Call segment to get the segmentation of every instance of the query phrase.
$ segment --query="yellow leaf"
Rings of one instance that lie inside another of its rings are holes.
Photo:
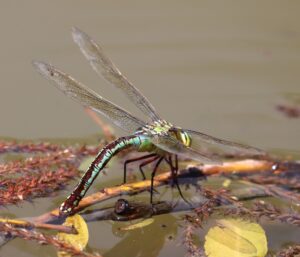
[[[232,181],[229,179],[225,179],[222,184],[223,187],[228,188],[231,184]]]
[[[63,224],[64,226],[68,226],[73,227],[77,230],[78,233],[76,234],[58,233],[57,237],[62,241],[63,241],[71,245],[77,249],[81,251],[85,248],[88,242],[89,236],[88,229],[87,225],[85,221],[80,215],[76,214],[73,216],[71,216],[67,218]],[[67,253],[59,250],[58,255],[60,257],[71,256]]]
[[[120,228],[121,231],[126,231],[133,230],[135,229],[144,227],[149,225],[154,222],[154,219],[152,218],[148,218],[150,219],[146,219],[138,223],[133,224],[125,227]]]
[[[223,219],[216,222],[220,225],[211,228],[208,232],[205,238],[205,244],[204,246],[206,254],[210,257],[222,257],[226,256],[235,257],[264,257],[267,252],[267,240],[264,229],[260,225],[256,223],[252,223],[239,219]]]

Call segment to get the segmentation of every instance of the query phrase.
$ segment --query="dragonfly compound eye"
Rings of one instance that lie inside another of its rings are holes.
[[[191,146],[191,138],[188,134],[187,132],[183,131],[179,131],[179,139],[184,145],[188,147]]]

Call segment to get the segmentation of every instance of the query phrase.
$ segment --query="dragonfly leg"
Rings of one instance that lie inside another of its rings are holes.
[[[141,173],[144,174],[143,167],[151,163],[157,161],[155,160],[159,159],[159,156],[157,155],[155,155],[154,158],[153,158],[149,160],[147,160],[140,164],[139,168]],[[156,193],[158,193],[158,191],[153,188],[153,192]],[[142,176],[144,176],[144,180],[146,179],[145,175]],[[151,194],[151,190],[152,189],[148,190]]]
[[[152,205],[153,201],[153,189],[154,189],[153,187],[154,177],[161,162],[163,161],[164,157],[158,157],[160,156],[156,157],[159,158],[155,165],[155,166],[151,174],[151,180],[150,195],[150,202]]]
[[[187,200],[185,198],[183,195],[183,194],[179,185],[177,176],[178,172],[178,157],[179,156],[175,155],[175,166],[173,166],[173,163],[172,156],[166,157],[165,160],[169,165],[171,169],[172,177],[173,181],[176,186],[180,196],[187,204],[191,205],[191,203]]]
[[[139,169],[143,177],[143,180],[147,179],[146,178],[145,174],[143,170],[143,167],[157,160],[159,156],[158,155],[154,155],[154,158],[152,158],[143,162],[139,165]]]
[[[132,159],[126,160],[124,163],[124,172],[123,183],[125,184],[127,180],[127,165],[130,163],[138,161],[147,159],[157,156],[157,155],[153,153],[154,154],[150,154],[139,157]],[[145,175],[143,171],[143,170],[140,169],[140,171],[142,175],[143,179],[145,179]]]
[[[175,155],[175,165],[176,177],[178,173],[178,157],[179,156]]]

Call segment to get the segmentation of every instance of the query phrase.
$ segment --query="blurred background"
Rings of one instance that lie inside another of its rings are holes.
[[[147,96],[161,115],[172,123],[223,138],[249,144],[268,150],[283,150],[293,152],[299,150],[300,119],[289,119],[276,111],[275,106],[286,101],[288,96],[300,94],[300,1],[157,1],[78,1],[74,0],[56,1],[40,1],[34,0],[20,1],[12,0],[0,2],[0,24],[1,36],[0,59],[1,74],[0,87],[0,114],[1,118],[0,135],[19,138],[70,137],[84,136],[97,133],[99,129],[82,110],[81,106],[67,98],[36,73],[31,66],[31,60],[35,59],[47,61],[62,69],[107,98],[135,114],[139,113],[122,94],[97,77],[72,41],[69,28],[77,26],[102,44],[107,53],[124,74]]]
[[[70,74],[106,98],[123,107],[139,117],[143,118],[139,112],[119,91],[107,84],[95,74],[71,38],[71,27],[76,26],[87,33],[100,43],[117,66],[148,98],[165,119],[179,126],[196,130],[218,137],[259,147],[265,150],[283,154],[299,156],[300,134],[300,119],[288,118],[276,109],[276,105],[300,106],[300,2],[287,0],[243,1],[169,1],[85,1],[71,0],[57,1],[30,0],[24,1],[0,0],[0,115],[1,119],[0,136],[24,139],[53,138],[79,138],[102,133],[98,126],[88,117],[79,104],[69,99],[36,73],[31,64],[32,59],[47,61]],[[144,229],[131,232],[129,236],[120,235],[116,223],[94,222],[90,229],[89,249],[96,250],[108,256],[165,256],[183,256],[187,252],[180,246],[181,240],[176,215],[163,215],[155,218],[156,223]],[[29,217],[38,215],[57,207],[72,189],[72,185],[60,193],[59,198],[42,198],[20,205],[1,210],[1,215],[9,217]],[[287,242],[299,242],[299,230],[292,226],[265,223],[264,227],[268,235],[270,249],[278,250]],[[20,240],[15,240],[1,249],[2,256],[41,256],[56,256],[55,250]],[[113,185],[120,183],[121,163],[114,163],[109,175],[95,183],[89,193],[103,187],[107,181]],[[122,131],[117,130],[118,134],[123,135]],[[206,230],[200,235],[205,236]]]

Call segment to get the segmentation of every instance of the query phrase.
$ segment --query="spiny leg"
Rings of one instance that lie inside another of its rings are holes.
[[[154,177],[161,162],[163,161],[164,157],[158,157],[160,156],[156,157],[159,158],[151,174],[151,184],[150,191],[151,189],[150,194],[150,202],[152,205],[153,201],[153,187]]]
[[[157,156],[154,152],[153,154],[150,154],[143,156],[132,159],[126,160],[124,163],[124,172],[123,183],[125,184],[127,180],[127,165],[130,163],[142,160],[151,158]],[[140,167],[140,171],[142,175],[144,181],[146,179],[145,175],[142,169]]]
[[[183,194],[179,185],[177,176],[178,172],[178,158],[176,154],[175,156],[175,166],[173,166],[173,162],[172,157],[173,156],[165,157],[165,160],[169,165],[171,169],[172,177],[173,181],[176,186],[180,196],[187,204],[191,205],[191,203],[187,200],[185,198],[183,195]]]
[[[141,173],[144,174],[143,167],[151,163],[156,161],[159,157],[158,155],[155,155],[154,158],[153,158],[149,160],[147,160],[140,164],[139,168]],[[153,192],[158,193],[154,188],[153,187]],[[151,194],[151,189],[149,191]]]
[[[175,165],[176,177],[178,173],[178,157],[179,156],[175,155]]]
[[[139,165],[139,169],[142,174],[144,174],[143,167],[153,162],[158,159],[159,156],[155,155],[154,158],[152,158],[143,162]],[[146,178],[147,177],[144,177],[144,181]]]

